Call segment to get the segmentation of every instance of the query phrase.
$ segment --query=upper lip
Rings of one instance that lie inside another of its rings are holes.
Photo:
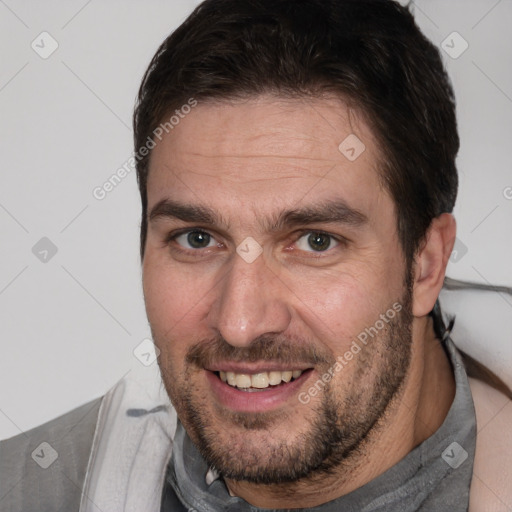
[[[273,371],[290,371],[297,370],[304,371],[310,369],[311,367],[304,364],[296,363],[286,364],[278,362],[267,362],[263,361],[261,362],[256,362],[252,363],[246,362],[222,362],[216,363],[205,369],[214,372],[220,371],[237,373],[238,374],[254,374]]]

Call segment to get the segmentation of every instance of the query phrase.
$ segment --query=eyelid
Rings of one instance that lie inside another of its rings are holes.
[[[204,233],[217,240],[217,237],[208,230],[203,228],[197,227],[188,227],[184,228],[173,230],[166,234],[164,241],[166,244],[174,240],[178,237],[184,234],[195,232]]]
[[[163,243],[164,247],[169,247],[173,242],[174,244],[173,250],[178,251],[184,253],[198,253],[208,251],[210,251],[216,247],[214,246],[225,245],[219,241],[217,236],[213,234],[208,230],[200,227],[188,227],[171,231],[165,236]],[[194,233],[194,232],[206,234],[211,237],[211,242],[215,242],[215,245],[197,249],[189,248],[186,247],[177,242],[177,238],[185,234]]]
[[[293,236],[293,241],[285,248],[288,250],[299,240],[306,235],[315,234],[321,234],[329,237],[337,243],[334,247],[330,247],[324,251],[309,251],[298,249],[300,251],[304,253],[313,254],[317,257],[321,257],[321,255],[329,253],[337,247],[342,246],[346,246],[350,241],[346,238],[340,235],[334,234],[321,229],[305,229],[297,230]],[[218,236],[214,234],[208,229],[198,226],[194,226],[192,227],[187,227],[171,231],[165,236],[164,242],[164,246],[168,246],[180,236],[187,233],[198,232],[207,234],[219,245],[226,245],[218,240]],[[173,249],[185,252],[194,252],[196,253],[210,249],[214,247],[207,247],[200,249],[193,249],[184,247],[177,243],[175,244],[178,246]]]
[[[299,231],[294,243],[295,244],[305,236],[313,234],[320,234],[328,237],[336,242],[336,245],[327,249],[323,251],[314,251],[313,249],[309,251],[301,249],[297,249],[303,252],[316,254],[319,255],[328,253],[337,247],[345,245],[349,242],[347,239],[341,236],[330,233],[321,229],[305,229]]]

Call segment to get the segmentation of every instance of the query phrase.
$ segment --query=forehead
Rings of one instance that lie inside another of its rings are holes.
[[[392,217],[393,205],[390,196],[382,189],[378,174],[380,157],[375,137],[360,115],[338,99],[286,99],[269,96],[263,96],[242,101],[215,103],[198,103],[169,133],[165,133],[152,152],[148,182],[148,208],[167,198],[216,208],[222,205],[228,215],[231,203],[234,209],[242,203],[258,210],[288,208],[300,202],[304,207],[316,202],[341,199],[349,205],[364,211],[369,217],[383,215],[377,209],[384,208]]]

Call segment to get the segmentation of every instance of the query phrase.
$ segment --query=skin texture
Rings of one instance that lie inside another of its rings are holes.
[[[394,203],[380,184],[376,170],[379,163],[378,145],[364,120],[337,98],[294,100],[265,96],[236,103],[200,104],[152,150],[148,186],[148,212],[164,200],[209,208],[218,218],[212,223],[186,221],[162,215],[150,219],[143,268],[144,295],[154,339],[161,352],[159,362],[167,391],[189,435],[203,453],[223,473],[230,492],[255,505],[268,508],[312,507],[357,489],[389,468],[440,427],[454,398],[454,383],[450,365],[434,333],[428,314],[438,296],[455,237],[455,219],[448,213],[433,220],[427,238],[415,258],[409,292],[406,285],[408,273],[397,236]],[[295,393],[269,410],[235,411],[225,405],[210,385],[208,369],[221,369],[227,359],[242,364],[279,365],[283,369],[312,369]],[[367,218],[363,224],[326,222],[280,226],[276,221],[282,211],[316,207],[324,202],[341,200]],[[305,392],[348,350],[361,332],[372,326],[397,302],[403,307],[396,316],[305,405],[297,399],[299,391]],[[367,148],[355,161],[348,160],[337,146],[354,132]],[[235,251],[250,236],[263,248],[263,253],[250,264]],[[205,248],[190,247],[187,235],[176,237],[186,229],[211,234]],[[308,243],[308,235],[319,231],[334,236],[326,250],[316,251]],[[328,421],[332,438],[320,427]],[[325,451],[326,441],[336,446]]]

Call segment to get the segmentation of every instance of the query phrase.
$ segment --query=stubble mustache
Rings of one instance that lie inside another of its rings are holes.
[[[271,335],[262,335],[255,339],[246,347],[238,347],[230,344],[220,335],[214,338],[203,340],[196,343],[188,350],[185,358],[187,365],[200,369],[212,367],[221,362],[232,362],[236,363],[249,362],[265,362],[282,364],[285,368],[295,365],[317,367],[335,364],[335,356],[326,350],[321,350],[314,344],[301,339],[293,340],[287,337]]]

